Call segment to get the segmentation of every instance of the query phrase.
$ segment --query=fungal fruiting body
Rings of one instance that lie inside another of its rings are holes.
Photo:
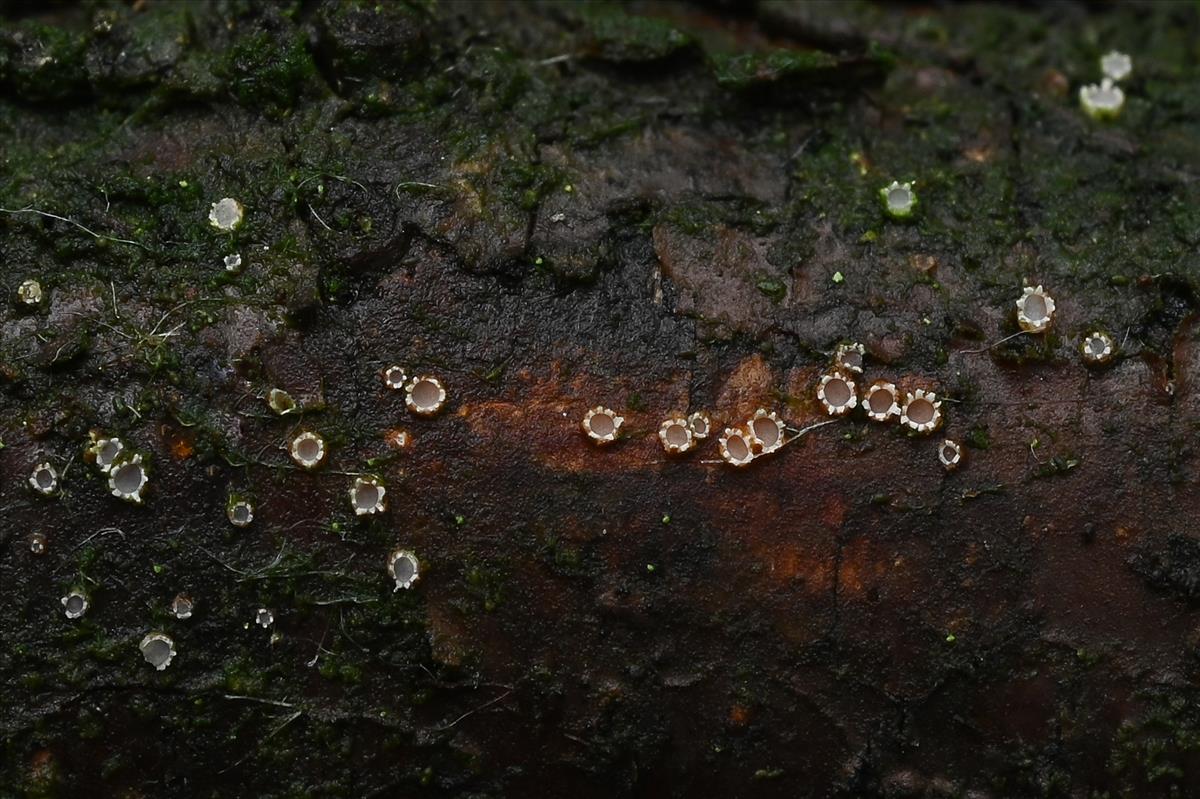
[[[842,370],[855,374],[862,374],[865,349],[861,343],[839,344],[835,354],[835,366]]]
[[[242,258],[240,254],[235,253],[224,257],[223,262],[226,271],[230,273],[236,273],[242,268]]]
[[[784,440],[785,425],[775,412],[759,408],[748,422],[746,427],[753,449],[760,454],[769,454],[775,452],[783,446]]]
[[[191,597],[185,593],[180,593],[173,599],[171,609],[172,613],[177,619],[184,620],[191,618],[193,614],[195,605]]]
[[[936,429],[941,423],[940,402],[934,392],[928,392],[922,389],[908,393],[901,411],[900,421],[904,425],[919,433],[927,433]]]
[[[1100,60],[1101,70],[1106,77],[1114,81],[1120,81],[1127,77],[1132,72],[1132,60],[1129,55],[1114,50],[1102,56]]]
[[[72,620],[80,618],[85,614],[89,606],[89,602],[87,596],[81,591],[77,590],[73,590],[61,598],[61,603],[64,609],[64,613],[67,618]]]
[[[349,491],[350,502],[357,516],[378,514],[384,511],[386,490],[379,479],[372,477],[358,477]]]
[[[899,396],[895,384],[885,381],[876,381],[868,389],[863,400],[864,408],[869,419],[878,422],[887,422],[893,418],[900,416],[901,410],[898,400]]]
[[[1111,78],[1105,77],[1099,85],[1093,84],[1082,86],[1079,91],[1080,102],[1083,109],[1092,119],[1112,119],[1119,115],[1125,100],[1124,91],[1114,84]]]
[[[1021,296],[1016,302],[1018,324],[1023,331],[1030,333],[1038,333],[1043,332],[1050,327],[1055,309],[1055,301],[1044,291],[1043,286],[1039,285],[1035,287],[1025,287]]]
[[[946,438],[939,447],[938,454],[939,460],[948,472],[957,469],[961,463],[963,458],[963,451],[960,445],[956,442]]]
[[[447,396],[445,388],[437,378],[430,376],[420,376],[412,379],[406,386],[405,404],[412,413],[422,416],[432,416],[438,413],[444,406]]]
[[[751,437],[746,432],[731,428],[726,428],[724,432],[718,439],[719,452],[725,461],[735,467],[744,467],[749,465],[755,457]]]
[[[616,440],[624,419],[611,409],[601,406],[597,406],[586,413],[581,423],[583,430],[592,441],[601,446],[609,444]]]
[[[122,459],[112,465],[108,473],[110,490],[113,496],[137,504],[142,502],[141,492],[147,484],[148,478],[142,463],[141,454],[135,454],[130,457]]]
[[[400,429],[395,429],[388,431],[385,435],[385,440],[390,448],[399,451],[407,450],[412,444],[412,437],[407,431]]]
[[[840,416],[846,414],[857,405],[856,385],[848,376],[838,372],[832,372],[822,376],[817,389],[817,397],[830,416]]]
[[[384,383],[387,388],[398,391],[404,389],[407,380],[407,376],[403,368],[397,365],[392,365],[383,370],[381,376]]]
[[[58,489],[58,473],[49,462],[44,462],[35,466],[28,479],[31,486],[37,493],[47,496],[54,494]]]
[[[212,226],[224,232],[234,231],[242,222],[244,217],[244,207],[235,199],[227,197],[211,204],[208,220]]]
[[[34,532],[29,537],[29,549],[32,554],[42,556],[47,550],[47,538],[42,532]]]
[[[247,500],[231,497],[227,505],[227,517],[232,525],[241,528],[247,527],[252,523],[254,516],[253,511],[253,507]]]
[[[688,418],[688,423],[694,439],[701,440],[707,438],[711,429],[711,421],[708,415],[702,411],[695,411]]]
[[[894,180],[890,185],[881,189],[879,193],[885,212],[894,219],[908,219],[915,213],[918,203],[917,197],[912,188],[912,182],[906,182],[902,184]]]
[[[304,432],[292,440],[289,449],[292,459],[301,467],[307,469],[314,469],[325,459],[326,449],[323,439],[317,434],[312,432]]]
[[[255,618],[255,623],[265,629],[270,627],[274,622],[274,616],[272,611],[267,608],[259,608],[256,613]]]
[[[104,474],[108,474],[113,464],[126,448],[120,438],[112,437],[110,438],[95,438],[85,454],[87,459],[91,460],[99,471]]]
[[[18,301],[22,304],[28,306],[38,306],[42,301],[44,296],[42,288],[39,282],[33,279],[26,279],[18,286],[17,293]]]
[[[150,632],[140,642],[139,648],[145,661],[159,671],[165,670],[170,664],[177,653],[172,638],[160,632]]]
[[[284,415],[295,411],[297,406],[294,400],[287,391],[277,388],[273,388],[268,392],[267,399],[268,404],[272,411],[279,415]]]
[[[658,431],[658,436],[665,451],[669,454],[682,454],[692,449],[695,444],[694,435],[687,419],[676,416],[663,421]]]
[[[403,589],[410,589],[420,578],[420,563],[413,552],[403,549],[396,549],[389,554],[387,567],[388,573],[395,583],[394,592]]]
[[[1084,360],[1089,364],[1100,365],[1110,361],[1115,351],[1115,344],[1112,338],[1102,331],[1095,331],[1086,337],[1082,344],[1081,349]]]

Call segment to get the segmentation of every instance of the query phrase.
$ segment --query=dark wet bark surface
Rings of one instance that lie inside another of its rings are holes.
[[[553,4],[154,2],[0,6],[0,483],[0,796],[1189,796],[1200,792],[1200,563],[1196,280],[1200,234],[1200,14],[1194,5],[870,5],[862,3]],[[667,459],[654,434],[667,415],[705,409],[724,427],[766,407],[799,430],[826,418],[814,390],[838,343],[865,344],[865,379],[933,389],[943,399],[944,429],[923,437],[852,414],[738,470],[721,463],[712,436],[687,457]],[[122,503],[83,454],[90,434],[119,436],[148,466],[144,504]],[[1077,94],[1112,48],[1134,58],[1121,116],[1102,123],[1083,114]],[[378,376],[391,363],[445,382],[449,407],[431,419],[416,418]],[[1058,303],[1049,333],[1012,337],[1023,285],[1043,285]],[[615,446],[591,447],[578,422],[596,404],[614,407],[627,421]],[[387,484],[387,513],[355,518],[346,493],[362,473]],[[894,180],[915,182],[920,210],[908,223],[886,218],[877,192]],[[330,453],[319,470],[298,469],[285,448],[304,429],[323,435]],[[1091,330],[1107,331],[1119,346],[1111,365],[1088,369],[1078,348]],[[398,546],[420,557],[421,579],[394,592],[385,559]],[[163,672],[144,662],[138,644],[153,630],[170,636],[178,654]],[[226,196],[245,206],[245,222],[230,234],[208,225],[209,205]],[[27,482],[42,461],[58,470],[60,490],[43,498]],[[963,443],[966,462],[950,473],[936,459],[944,436]],[[255,505],[249,528],[227,523],[231,495]],[[272,387],[288,391],[299,409],[277,417],[265,401]],[[82,618],[66,619],[60,599],[74,589],[90,598]],[[36,278],[44,301],[21,305],[17,287]],[[190,620],[169,611],[181,591],[196,601]]]

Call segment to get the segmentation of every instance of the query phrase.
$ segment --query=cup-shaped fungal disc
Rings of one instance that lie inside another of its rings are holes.
[[[846,414],[857,405],[856,385],[848,376],[838,372],[832,372],[822,376],[818,385],[817,397],[830,416],[838,416]]]
[[[89,602],[86,595],[83,592],[75,590],[62,597],[61,602],[63,606],[65,615],[69,619],[77,619],[83,616],[86,612],[89,606]]]
[[[861,343],[840,344],[836,350],[834,362],[837,368],[843,371],[854,374],[862,374],[865,349]]]
[[[349,491],[350,502],[356,515],[370,515],[384,512],[386,489],[378,479],[373,477],[358,477]]]
[[[100,438],[95,440],[89,449],[89,453],[97,469],[102,473],[107,474],[116,460],[125,450],[124,443],[118,438],[113,437],[109,438]]]
[[[139,648],[145,661],[159,671],[165,670],[170,664],[177,653],[172,638],[160,632],[153,632],[148,634],[142,639]]]
[[[272,411],[279,415],[283,415],[294,412],[297,406],[294,400],[287,391],[277,388],[273,388],[268,392],[267,399],[268,404]]]
[[[1102,120],[1115,118],[1119,115],[1125,101],[1125,96],[1123,90],[1114,84],[1112,79],[1105,77],[1099,85],[1095,84],[1082,86],[1079,91],[1080,104],[1085,112],[1094,119]]]
[[[274,622],[274,616],[272,611],[268,608],[259,608],[256,613],[255,618],[255,623],[265,629],[271,626]]]
[[[244,216],[244,208],[240,202],[235,199],[226,197],[212,204],[210,208],[209,221],[211,225],[221,231],[228,232],[234,230],[242,223]]]
[[[403,368],[397,365],[392,365],[383,370],[381,375],[385,386],[389,389],[398,391],[404,389],[407,381],[407,376]]]
[[[1115,343],[1112,338],[1102,331],[1096,331],[1087,336],[1084,340],[1081,347],[1083,358],[1087,363],[1098,365],[1106,363],[1111,360],[1115,350]]]
[[[406,405],[412,413],[422,416],[433,416],[443,408],[447,396],[444,386],[437,378],[430,376],[421,376],[413,379],[406,385]]]
[[[755,457],[751,438],[749,434],[741,430],[726,428],[724,432],[718,439],[718,446],[721,457],[728,463],[736,467],[744,467],[750,464]]]
[[[961,464],[963,457],[963,451],[961,446],[956,442],[946,438],[940,445],[938,451],[939,460],[946,470],[951,471],[957,468]]]
[[[28,479],[31,486],[37,493],[47,496],[54,494],[58,489],[59,484],[57,471],[47,461],[35,466]]]
[[[917,207],[918,201],[911,182],[906,182],[902,184],[894,180],[890,185],[880,190],[879,195],[887,215],[895,219],[906,219],[912,216]]]
[[[606,445],[616,440],[624,419],[611,409],[603,406],[597,406],[586,413],[581,423],[583,430],[588,437],[598,445]]]
[[[1055,309],[1055,301],[1044,291],[1042,285],[1034,287],[1025,287],[1021,296],[1016,302],[1019,325],[1023,331],[1031,333],[1039,333],[1045,331],[1050,326]]]
[[[1100,65],[1104,76],[1114,81],[1120,81],[1127,77],[1132,71],[1132,60],[1129,55],[1114,50],[1102,56],[1100,60]]]
[[[142,492],[148,482],[148,478],[140,455],[135,454],[132,457],[120,460],[112,465],[108,473],[110,491],[112,495],[129,502],[140,504],[142,500]]]
[[[253,522],[253,507],[248,501],[233,499],[227,504],[227,516],[231,524],[237,527],[247,527]]]
[[[694,445],[694,437],[687,419],[680,417],[672,417],[662,422],[658,431],[658,436],[665,451],[669,454],[681,454],[690,450]]]
[[[937,428],[941,423],[940,402],[934,392],[928,392],[922,389],[907,394],[905,402],[901,411],[901,423],[919,433],[928,433]]]
[[[898,400],[899,396],[895,384],[885,381],[877,381],[868,388],[863,401],[864,408],[869,419],[879,422],[886,422],[895,417],[899,417],[901,410]]]
[[[712,423],[708,415],[702,411],[695,411],[688,418],[688,423],[694,439],[701,440],[706,439],[711,430]]]
[[[20,284],[17,290],[17,296],[20,303],[27,306],[35,306],[41,303],[44,297],[43,290],[39,282],[34,279],[27,279]]]
[[[34,532],[29,536],[28,543],[30,552],[35,555],[42,555],[46,553],[48,545],[47,538],[44,533],[38,532]]]
[[[411,588],[420,578],[420,563],[413,552],[403,549],[396,549],[388,555],[388,573],[395,583],[394,591]]]
[[[758,409],[754,415],[748,422],[746,428],[754,450],[762,454],[768,454],[774,452],[783,446],[785,425],[775,412],[769,412],[764,409]]]
[[[326,451],[323,439],[317,434],[310,431],[301,434],[292,440],[289,449],[292,459],[300,466],[306,469],[316,468],[325,459]]]
[[[173,599],[171,609],[172,613],[177,619],[184,620],[191,618],[194,612],[195,604],[192,598],[188,594],[180,593]]]

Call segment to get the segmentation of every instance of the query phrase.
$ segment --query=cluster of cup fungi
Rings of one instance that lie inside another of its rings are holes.
[[[902,395],[893,382],[877,379],[859,394],[865,349],[859,342],[838,345],[831,367],[819,379],[814,394],[828,417],[844,417],[860,406],[867,419],[879,423],[897,422],[917,434],[930,434],[942,425],[941,399],[931,389],[917,388]],[[92,433],[83,457],[105,477],[112,496],[140,506],[149,477],[141,454],[131,450],[119,437]],[[760,408],[740,425],[726,427],[716,439],[720,456],[730,466],[740,468],[784,448],[791,430],[775,411]],[[1117,84],[1133,72],[1130,56],[1114,51],[1101,57],[1102,82],[1079,88],[1081,108],[1092,118],[1113,119],[1121,112],[1126,96]],[[409,376],[403,367],[393,364],[379,374],[386,389],[404,392],[406,408],[416,416],[433,417],[445,407],[448,393],[440,380],[429,374]],[[704,411],[671,415],[660,424],[656,435],[667,456],[684,456],[713,434],[713,419]],[[1056,303],[1041,285],[1025,287],[1016,302],[1017,320],[1021,333],[1043,333],[1051,326]],[[369,516],[385,512],[387,489],[379,475],[357,475],[348,490],[350,505],[356,516]],[[582,431],[599,447],[617,442],[625,419],[609,407],[597,406],[587,411],[581,422]],[[900,222],[913,218],[919,205],[914,182],[893,181],[878,192],[885,215]],[[296,465],[305,470],[318,469],[326,460],[328,449],[319,432],[305,429],[291,439],[286,450]],[[396,591],[412,588],[421,578],[421,563],[413,551],[396,547],[387,556],[386,569]],[[144,660],[158,671],[168,668],[177,653],[174,641],[162,631],[147,632],[138,645]],[[211,204],[208,221],[217,231],[235,231],[244,221],[245,209],[238,200],[227,197]],[[1117,346],[1111,335],[1097,329],[1083,339],[1080,352],[1086,364],[1103,365],[1114,357]],[[59,494],[61,477],[51,462],[40,462],[32,470],[27,481],[34,492],[47,497]],[[250,500],[231,494],[226,507],[227,520],[235,527],[248,528],[256,518]],[[81,619],[91,606],[87,592],[75,587],[60,599],[67,619]],[[963,464],[964,450],[955,440],[943,439],[936,454],[944,469],[953,470]],[[18,304],[39,307],[45,296],[39,281],[27,278],[16,290]],[[265,395],[268,406],[279,416],[296,412],[297,404],[284,389],[273,388]],[[196,602],[183,592],[173,599],[170,612],[179,620],[190,619]],[[31,553],[42,556],[48,548],[45,534],[35,533],[28,539]],[[274,624],[274,613],[268,608],[259,608],[252,622],[266,629]],[[411,443],[406,431],[391,431],[388,443],[401,450]],[[242,255],[233,253],[222,258],[225,270],[236,273],[242,267]]]

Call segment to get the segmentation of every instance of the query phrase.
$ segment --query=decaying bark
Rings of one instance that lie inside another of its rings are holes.
[[[1200,793],[1200,567],[1196,278],[1200,225],[1200,14],[1194,6],[755,4],[149,3],[56,8],[8,3],[0,22],[0,255],[7,300],[0,309],[0,795],[229,796],[1185,796]],[[773,408],[796,430],[825,419],[814,390],[837,344],[865,344],[865,378],[938,391],[946,426],[929,438],[853,415],[816,429],[743,470],[721,464],[713,436],[685,457],[666,458],[655,434],[667,415],[705,409],[724,426]],[[146,460],[144,504],[122,503],[83,453],[90,434],[117,436]],[[1111,48],[1134,58],[1120,117],[1101,123],[1082,113],[1077,94]],[[449,409],[427,420],[410,414],[378,374],[392,363],[446,383]],[[1024,285],[1043,285],[1059,305],[1048,334],[1016,336],[1015,302]],[[616,445],[590,446],[578,421],[594,405],[611,406],[627,420]],[[915,182],[920,211],[907,223],[886,218],[877,192],[894,180]],[[387,512],[355,516],[346,492],[365,473],[387,485]],[[287,457],[287,442],[306,429],[324,437],[327,461],[307,472]],[[396,592],[385,559],[398,546],[420,557],[420,581]],[[1113,363],[1089,369],[1078,346],[1095,329],[1119,343]],[[210,204],[228,196],[245,206],[244,223],[229,234],[208,224]],[[150,631],[166,633],[178,652],[160,672],[138,651]],[[27,479],[42,461],[56,468],[60,489],[41,497]],[[936,458],[943,435],[963,443],[965,463],[948,473]],[[231,495],[254,505],[249,527],[226,520]],[[89,597],[82,617],[66,619],[60,599],[75,589]],[[267,404],[270,389],[286,390],[298,408],[279,416]],[[40,282],[41,303],[17,301],[24,280]],[[178,593],[195,601],[190,619],[171,613]]]

